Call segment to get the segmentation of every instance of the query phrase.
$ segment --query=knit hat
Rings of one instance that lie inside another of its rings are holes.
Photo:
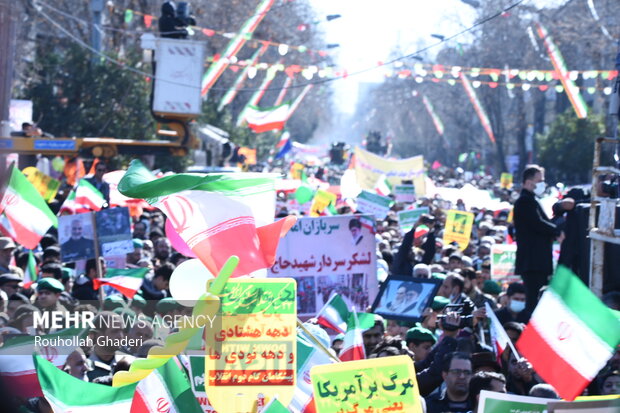
[[[38,291],[45,290],[57,293],[63,292],[65,290],[63,284],[59,281],[55,279],[50,277],[46,277],[41,279],[38,281],[36,290]]]
[[[434,311],[440,311],[444,309],[450,302],[448,298],[440,296],[435,296],[431,305],[431,309]]]
[[[406,341],[412,340],[423,341],[430,341],[434,343],[437,341],[435,335],[429,330],[425,328],[420,326],[416,326],[408,330],[406,334]]]
[[[493,295],[497,295],[501,293],[502,291],[501,287],[495,281],[491,280],[486,280],[483,285],[483,287],[482,291],[485,293]]]

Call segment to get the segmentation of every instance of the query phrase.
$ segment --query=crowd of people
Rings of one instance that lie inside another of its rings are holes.
[[[457,243],[443,243],[447,204],[439,198],[420,198],[412,205],[395,203],[385,219],[377,219],[375,228],[378,279],[383,282],[391,275],[438,279],[442,283],[430,306],[424,309],[421,322],[414,323],[385,319],[375,314],[375,325],[362,333],[366,358],[408,355],[414,364],[420,393],[429,413],[475,411],[481,390],[559,399],[553,387],[543,382],[527,360],[507,349],[498,357],[489,333],[486,307],[492,309],[513,343],[517,341],[553,271],[551,247],[554,240],[562,242],[565,236],[559,220],[574,204],[564,198],[554,210],[554,217],[549,219],[536,200],[544,191],[544,169],[533,165],[524,171],[520,192],[499,189],[489,177],[475,177],[478,188],[494,190],[500,198],[514,202],[514,212],[469,208],[460,201],[453,208],[474,212],[475,220],[469,243],[461,249]],[[125,256],[126,269],[147,268],[148,272],[138,293],[130,299],[110,287],[95,288],[95,279],[106,273],[106,261],[101,257],[88,260],[83,266],[61,261],[61,245],[53,228],[42,238],[34,255],[39,270],[32,282],[25,282],[25,275],[29,270],[29,252],[7,236],[0,237],[0,342],[8,344],[13,337],[54,333],[61,329],[34,327],[34,319],[47,312],[91,312],[95,314],[94,327],[85,333],[90,337],[130,338],[141,345],[113,346],[96,344],[73,349],[62,368],[76,378],[110,386],[114,372],[128,369],[134,359],[146,357],[150,348],[163,345],[163,339],[172,329],[164,329],[155,321],[166,315],[188,314],[192,311],[170,298],[169,283],[174,269],[187,258],[173,249],[164,229],[165,217],[159,210],[150,210],[132,219],[133,251]],[[523,282],[502,283],[492,278],[490,256],[493,245],[515,242],[517,246],[516,268]],[[585,391],[587,395],[620,394],[620,350]],[[429,207],[429,214],[423,214],[410,231],[403,233],[399,225],[397,212],[411,206]],[[343,336],[314,326],[317,335],[337,356],[342,347]],[[23,412],[51,412],[43,397],[16,399]],[[126,328],[110,328],[110,319],[143,315],[145,322]],[[611,309],[620,310],[620,291],[610,291],[602,299]],[[438,186],[457,181],[451,169],[441,175],[432,176]],[[353,214],[356,210],[344,204],[337,210],[341,214]],[[102,163],[96,172],[101,175],[106,171]],[[278,214],[301,214],[297,211],[282,211]]]

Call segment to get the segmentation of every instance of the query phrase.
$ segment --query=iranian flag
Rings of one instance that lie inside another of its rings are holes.
[[[81,179],[77,187],[71,191],[60,209],[60,214],[64,213],[75,214],[92,211],[100,211],[106,203],[103,194],[85,179]]]
[[[620,319],[593,294],[581,281],[578,277],[565,267],[559,266],[548,288],[541,298],[517,344],[519,351],[526,357],[543,380],[554,387],[562,398],[570,401],[574,400],[594,378],[612,356],[620,340]]]
[[[297,381],[293,399],[289,405],[289,410],[294,413],[316,413],[313,394],[313,389],[310,376],[310,372],[311,368],[317,365],[331,364],[334,361],[326,354],[304,338],[297,336]]]
[[[119,183],[119,191],[127,196],[147,200],[150,204],[159,208],[166,214],[174,229],[213,274],[217,274],[229,257],[235,255],[239,257],[239,264],[233,273],[233,277],[242,276],[273,265],[279,240],[294,225],[296,217],[288,217],[273,223],[275,212],[275,176],[264,174],[236,174],[206,175],[178,174],[155,179],[150,172],[138,161],[133,161],[125,175]]]
[[[252,105],[249,106],[245,115],[245,119],[249,126],[255,133],[259,133],[274,130],[282,130],[289,116],[290,107],[290,103],[286,103],[281,105],[269,108],[262,108]]]
[[[107,270],[104,278],[95,278],[93,281],[93,287],[96,291],[103,285],[108,285],[114,288],[120,292],[125,296],[132,299],[141,286],[145,276],[148,272],[149,268],[112,269],[110,269]]]
[[[317,315],[317,320],[319,324],[329,328],[340,333],[346,333],[347,327],[347,322],[351,314],[343,298],[338,294],[334,293]]]
[[[356,311],[354,307],[348,321],[348,327],[344,337],[343,344],[340,354],[340,361],[364,360],[366,357],[363,339],[363,331]]]
[[[0,350],[0,376],[12,394],[23,398],[38,397],[43,396],[41,389],[32,355],[36,351],[44,356],[49,364],[55,368],[63,366],[68,356],[76,346],[71,344],[73,337],[78,337],[82,330],[70,329],[53,334],[42,336],[40,341],[47,344],[46,340],[63,339],[63,343],[55,342],[53,346],[51,341],[47,346],[36,346],[34,336],[18,336],[6,341],[4,345]]]
[[[156,413],[160,412],[173,413],[202,413],[202,409],[195,396],[191,388],[189,380],[185,374],[176,363],[176,359],[172,358],[166,364],[154,370],[147,376],[138,382],[131,406],[130,413]]]
[[[40,356],[32,356],[43,394],[49,403],[54,413],[129,413],[136,384],[117,387],[91,383],[76,378],[56,367],[51,363]]]
[[[43,198],[40,194],[22,173],[13,165],[11,168],[10,178],[4,194],[0,201],[0,213],[4,213],[12,230],[15,235],[15,240],[27,248],[32,249],[36,248],[39,242],[43,236],[52,226],[57,227],[58,223],[57,218],[52,212]]]
[[[384,174],[379,177],[379,178],[376,184],[375,185],[375,191],[380,195],[384,196],[388,196],[392,191],[392,187],[389,182],[385,174]]]
[[[502,354],[509,345],[510,339],[507,334],[494,312],[487,301],[485,305],[487,317],[490,322],[490,332],[491,340],[493,344],[495,351],[498,357]]]
[[[23,288],[28,289],[37,279],[37,273],[36,260],[33,251],[29,249],[28,254],[28,260],[25,273],[24,271],[24,277]]]

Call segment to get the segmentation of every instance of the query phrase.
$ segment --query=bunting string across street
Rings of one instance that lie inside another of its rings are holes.
[[[386,413],[619,412],[620,408],[620,236],[616,215],[620,202],[620,51],[617,0],[516,0],[500,5],[494,0],[431,2],[394,1],[379,5],[363,1],[271,0],[124,2],[0,2],[0,72],[4,93],[0,93],[0,413]]]

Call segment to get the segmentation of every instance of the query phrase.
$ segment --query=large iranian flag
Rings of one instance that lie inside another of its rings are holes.
[[[130,413],[156,413],[160,412],[173,413],[202,413],[202,409],[195,396],[191,388],[188,378],[176,363],[173,357],[166,364],[154,370],[147,376],[138,382],[131,406]]]
[[[129,299],[133,298],[141,286],[145,276],[148,272],[150,268],[114,269],[110,268],[107,270],[104,278],[95,278],[93,281],[93,287],[95,290],[99,289],[101,285],[108,285],[116,289]]]
[[[4,213],[13,232],[14,232],[16,241],[29,249],[35,249],[43,236],[47,232],[51,226],[57,227],[58,223],[57,219],[43,198],[33,185],[29,182],[25,175],[13,165],[11,168],[10,178],[4,194],[0,200],[0,214]]]
[[[67,357],[76,347],[70,343],[73,336],[78,337],[82,330],[70,329],[53,334],[42,336],[41,341],[46,346],[36,346],[35,336],[19,336],[6,341],[0,351],[0,375],[12,394],[25,398],[42,396],[32,355],[36,351],[43,355],[54,366],[60,367],[64,365]],[[64,342],[51,342],[59,337]]]
[[[329,328],[340,333],[346,333],[347,327],[347,322],[351,314],[343,298],[338,294],[334,293],[317,315],[317,320],[319,324]]]
[[[530,320],[517,343],[517,348],[532,364],[536,372],[548,383],[555,387],[561,397],[570,401],[574,400],[594,378],[612,356],[620,340],[620,321],[613,312],[600,301],[581,281],[578,277],[565,267],[559,266],[548,288],[541,298]]]
[[[273,223],[275,212],[275,176],[266,174],[217,174],[211,175],[181,174],[171,175],[157,179],[138,161],[133,161],[125,175],[119,183],[119,191],[126,196],[145,200],[165,213],[175,230],[211,272],[217,274],[229,257],[235,255],[239,257],[239,264],[233,273],[233,277],[251,274],[252,272],[273,266],[279,241],[294,224],[296,219],[290,216]]]
[[[252,105],[248,106],[245,116],[245,120],[247,121],[248,125],[254,132],[259,133],[274,130],[282,130],[289,117],[290,107],[290,103],[286,103],[278,106],[267,108],[262,108]]]
[[[136,383],[119,387],[115,387],[87,382],[76,378],[58,368],[40,356],[34,355],[34,362],[43,394],[49,403],[54,413],[129,413]]]

